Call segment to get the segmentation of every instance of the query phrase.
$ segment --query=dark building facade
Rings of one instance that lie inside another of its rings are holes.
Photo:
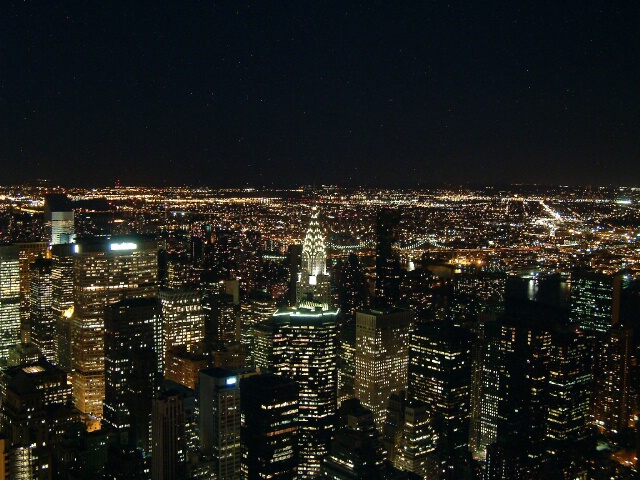
[[[462,476],[458,470],[468,457],[469,433],[472,350],[472,338],[465,328],[442,322],[423,324],[412,334],[410,348],[409,373],[409,396],[428,404],[434,428],[438,436],[438,453],[440,460],[441,478],[458,478]]]
[[[151,476],[152,480],[182,480],[186,479],[187,442],[186,437],[184,401],[183,395],[176,391],[162,392],[158,397],[153,400],[152,411],[152,461]]]
[[[297,448],[299,402],[298,386],[296,382],[286,377],[269,374],[265,375],[255,375],[241,380],[241,410],[242,414],[241,435],[241,444],[242,456],[241,479],[254,480],[269,478],[285,480],[292,480],[296,478],[298,461]]]
[[[400,220],[400,215],[398,211],[389,209],[384,209],[377,213],[376,224],[376,266],[375,264],[376,277],[375,298],[374,303],[376,308],[385,308],[398,306],[400,295],[401,271],[399,260],[393,249],[394,242],[397,241],[396,229]]]
[[[105,390],[104,421],[121,434],[121,443],[140,448],[148,455],[151,451],[151,423],[152,401],[159,382],[157,355],[155,350],[156,338],[159,331],[158,324],[161,318],[159,301],[152,298],[138,298],[119,301],[105,308]]]

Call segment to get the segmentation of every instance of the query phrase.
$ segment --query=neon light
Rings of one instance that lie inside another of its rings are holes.
[[[231,386],[236,384],[236,379],[235,377],[231,377],[226,379],[226,385]]]
[[[110,250],[114,251],[127,250],[133,250],[137,249],[137,244],[129,242],[125,242],[121,243],[111,243],[110,246]]]

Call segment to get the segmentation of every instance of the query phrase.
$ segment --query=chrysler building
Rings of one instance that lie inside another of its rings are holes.
[[[326,253],[324,240],[324,236],[321,230],[319,221],[317,208],[313,206],[311,220],[303,244],[303,248],[301,258],[301,268],[296,285],[296,307],[302,306],[313,307],[318,306],[328,310],[330,302],[330,290],[329,277],[326,271]]]

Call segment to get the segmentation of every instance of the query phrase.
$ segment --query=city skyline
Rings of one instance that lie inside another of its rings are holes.
[[[437,2],[261,2],[257,1],[125,2],[34,2],[0,1],[0,480],[556,480],[638,480],[640,473],[640,31],[640,2]]]
[[[151,480],[190,478],[245,480],[273,475],[286,479],[349,480],[532,480],[541,478],[636,479],[640,441],[638,374],[640,309],[640,188],[542,188],[415,190],[312,188],[283,191],[112,187],[68,190],[64,195],[43,187],[0,187],[0,383],[1,479],[136,478]]]

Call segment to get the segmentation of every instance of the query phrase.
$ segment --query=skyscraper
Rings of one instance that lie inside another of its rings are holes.
[[[415,399],[408,399],[403,406],[401,430],[398,443],[395,447],[395,453],[394,466],[402,470],[409,471],[423,478],[462,478],[462,475],[447,477],[446,475],[442,475],[442,468],[438,463],[436,455],[436,445],[439,438],[434,430],[428,404]]]
[[[489,323],[497,321],[495,314],[485,312],[478,314],[475,330],[476,337],[473,344],[472,351],[472,370],[470,400],[470,419],[469,448],[473,456],[479,458],[485,454],[480,447],[481,417],[483,401],[483,377],[485,373],[490,374],[490,370],[484,371],[485,352],[488,347],[485,337],[485,332]]]
[[[324,460],[322,466],[323,478],[337,480],[370,480],[383,478],[383,449],[379,433],[375,425],[372,412],[361,404],[358,399],[351,399],[344,402],[340,407],[338,414],[337,430],[329,454]]]
[[[299,396],[297,383],[287,377],[269,374],[265,375],[256,375],[240,380],[242,421],[241,432],[242,468],[241,479],[246,480],[256,480],[270,478],[285,480],[293,480],[296,476],[298,459],[297,447]]]
[[[366,282],[363,272],[360,266],[358,256],[353,252],[349,254],[347,261],[342,266],[340,273],[339,289],[340,297],[340,308],[347,320],[352,322],[355,318],[356,311],[365,309],[367,301]]]
[[[447,323],[422,324],[411,337],[409,372],[409,395],[413,398],[423,401],[427,406],[438,440],[437,454],[439,458],[441,478],[459,478],[463,475],[458,470],[468,455],[469,421],[470,415],[471,365],[471,337],[466,329]]]
[[[67,374],[43,359],[35,364],[26,366],[22,365],[9,368],[3,371],[0,376],[0,428],[5,436],[9,453],[9,470],[11,479],[26,479],[51,480],[52,452],[54,446],[60,443],[62,435],[71,424],[79,420],[79,413],[69,405],[71,398],[71,390],[67,382]]]
[[[631,408],[631,388],[632,336],[632,330],[628,327],[619,325],[610,329],[596,348],[593,370],[594,378],[592,400],[592,411],[593,419],[600,432],[608,435],[617,434],[630,426]]]
[[[338,398],[339,404],[343,401],[355,397],[355,385],[356,363],[355,359],[356,345],[356,327],[355,322],[350,322],[343,325],[339,330],[338,339],[339,343],[338,350]]]
[[[66,194],[47,194],[45,197],[45,223],[50,230],[50,243],[53,245],[71,243],[75,242],[74,223],[74,214],[71,201]]]
[[[279,310],[273,315],[277,327],[276,332],[284,338],[274,366],[276,373],[284,375],[297,382],[300,388],[299,406],[299,432],[298,439],[299,459],[298,477],[303,478],[312,478],[319,474],[321,462],[328,452],[335,425],[335,415],[337,407],[337,352],[336,323],[337,311],[317,307],[312,309],[308,308],[292,308]]]
[[[241,422],[241,400],[238,376],[228,371],[217,368],[213,368],[200,371],[199,403],[200,413],[200,444],[202,453],[213,458],[215,479],[223,480],[237,480],[240,474],[241,462],[240,436]]]
[[[186,459],[187,447],[185,427],[185,415],[183,397],[177,392],[163,392],[153,400],[152,415],[152,480],[183,480],[186,476]]]
[[[262,322],[270,320],[277,308],[275,299],[271,295],[261,291],[256,291],[251,293],[247,299],[240,305],[242,310],[241,315],[240,341],[246,348],[248,353],[247,364],[258,367],[255,363],[255,348],[257,335],[255,331],[256,326]]]
[[[584,441],[589,437],[591,373],[591,345],[582,331],[574,326],[556,329],[552,333],[549,360],[549,377],[547,422],[548,454],[557,456],[565,466],[586,450]]]
[[[204,323],[204,337],[211,346],[217,342],[223,343],[236,341],[240,312],[239,300],[234,300],[234,295],[226,293],[225,289],[223,290],[218,285],[216,289],[208,288],[204,289],[201,300]],[[223,286],[228,283],[237,287],[237,281],[224,282]],[[218,289],[223,291],[216,291]]]
[[[163,352],[159,352],[159,362],[163,367],[167,350],[175,346],[182,345],[186,346],[189,351],[204,338],[204,317],[200,292],[193,290],[180,290],[162,289],[158,295],[162,306],[163,324]]]
[[[40,350],[47,360],[54,364],[58,363],[57,353],[56,332],[56,323],[52,306],[52,260],[39,257],[35,262],[31,264],[30,274],[30,322],[32,331],[31,336],[32,341]]]
[[[532,319],[508,317],[488,326],[485,337],[488,344],[484,365],[486,374],[483,379],[483,399],[481,423],[481,444],[492,457],[486,459],[490,465],[509,465],[527,478],[536,478],[543,466],[546,451],[547,419],[548,370],[551,340],[551,333]]]
[[[73,253],[73,245],[68,244],[52,245],[51,250],[52,267],[51,278],[51,308],[53,317],[56,324],[56,345],[58,365],[69,374],[72,370],[72,357],[71,342],[72,320],[74,308],[73,273],[74,258]]]
[[[19,249],[19,266],[20,288],[20,305],[21,327],[21,340],[26,343],[31,343],[30,302],[31,297],[30,292],[30,281],[31,265],[38,257],[46,255],[47,246],[47,242],[20,242],[15,244]]]
[[[326,271],[326,254],[323,234],[320,227],[317,208],[313,208],[309,227],[304,240],[301,257],[301,267],[296,285],[296,306],[307,304],[323,306],[329,306],[331,302],[329,278]]]
[[[148,456],[151,452],[151,419],[152,401],[159,382],[155,337],[160,333],[159,327],[161,316],[160,306],[156,298],[130,298],[108,305],[105,309],[104,345],[105,351],[105,384],[104,421],[113,427],[120,436],[120,442],[143,450]]]
[[[73,387],[75,404],[82,412],[101,418],[103,412],[104,388],[104,307],[123,298],[152,297],[157,296],[157,246],[155,241],[140,237],[89,237],[80,239],[74,246],[74,263],[73,276],[74,306],[72,322]]]
[[[591,272],[574,272],[571,276],[571,321],[578,324],[586,332],[593,334],[600,334],[605,333],[614,325],[619,323],[620,315],[621,275],[609,275]]]
[[[20,292],[19,259],[19,248],[16,246],[0,246],[0,364],[6,365],[9,346],[16,344],[20,341]]]
[[[373,412],[376,424],[380,430],[385,420],[389,398],[394,393],[407,388],[410,333],[414,314],[409,310],[390,309],[385,311],[373,310],[356,313],[355,388],[355,396],[361,400],[363,405]]]
[[[401,272],[399,260],[393,249],[393,245],[397,239],[396,229],[400,219],[400,213],[396,210],[384,209],[377,213],[376,226],[376,283],[374,305],[379,308],[397,307],[400,297],[400,276]]]
[[[268,371],[275,372],[280,370],[279,363],[286,360],[284,356],[284,352],[288,343],[280,328],[280,325],[273,317],[254,326],[254,342],[253,355],[255,368],[263,372]]]

